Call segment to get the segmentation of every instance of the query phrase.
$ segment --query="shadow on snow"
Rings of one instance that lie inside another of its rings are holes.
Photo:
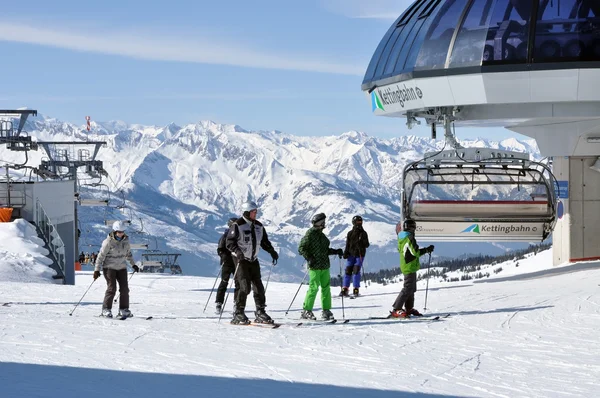
[[[2,395],[8,397],[21,397],[102,398],[113,396],[155,398],[173,396],[180,398],[190,397],[235,396],[266,398],[282,397],[291,398],[320,397],[342,397],[346,398],[357,397],[383,398],[412,397],[449,397],[448,395],[426,394],[407,392],[348,387],[258,379],[231,378],[197,375],[188,375],[107,370],[48,365],[41,365],[6,362],[0,364],[0,383],[2,387]]]

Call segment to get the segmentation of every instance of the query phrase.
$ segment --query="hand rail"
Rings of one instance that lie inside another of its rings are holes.
[[[47,215],[47,214],[39,200],[36,200],[36,208],[34,220],[36,224],[41,231],[50,250],[56,260],[59,267],[63,275],[66,275],[65,252],[65,246],[55,226]]]

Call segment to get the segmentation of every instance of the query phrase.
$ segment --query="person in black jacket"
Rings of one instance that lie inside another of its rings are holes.
[[[226,291],[229,281],[231,275],[235,273],[235,265],[230,251],[226,247],[226,240],[231,226],[237,221],[237,217],[229,219],[227,224],[228,228],[221,237],[218,243],[217,252],[220,258],[221,270],[221,281],[217,290],[215,303],[217,315],[221,313]],[[235,285],[234,292],[234,303],[239,289],[239,284],[234,280]]]
[[[349,288],[351,280],[353,285],[353,295],[358,297],[360,288],[361,272],[366,250],[369,246],[368,234],[363,228],[363,219],[359,214],[352,218],[353,229],[347,233],[346,244],[343,257],[347,259],[343,284],[340,296],[349,296]]]
[[[246,299],[252,287],[256,309],[254,323],[273,323],[272,319],[265,311],[266,304],[265,291],[261,278],[260,265],[258,259],[258,253],[260,248],[268,252],[272,258],[273,265],[276,265],[279,256],[269,240],[264,226],[256,219],[258,207],[253,201],[247,201],[242,207],[243,215],[232,224],[226,240],[226,247],[231,253],[237,265],[236,280],[239,284],[239,290],[235,302],[235,311],[231,324],[248,324],[249,320],[245,314]]]

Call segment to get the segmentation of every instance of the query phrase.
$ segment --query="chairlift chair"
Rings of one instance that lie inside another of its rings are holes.
[[[556,222],[556,191],[557,183],[549,167],[542,163],[530,160],[528,154],[487,148],[456,148],[435,153],[427,153],[423,159],[409,164],[403,169],[402,190],[402,218],[415,220],[417,225],[416,235],[418,240],[431,241],[495,241],[528,242],[543,241],[550,235]]]

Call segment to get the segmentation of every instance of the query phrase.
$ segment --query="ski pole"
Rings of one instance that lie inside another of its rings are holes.
[[[428,287],[429,281],[429,271],[431,259],[431,253],[429,253],[429,256],[427,270],[427,275],[426,292],[424,308],[424,311],[428,310],[427,309],[426,305],[427,303]]]
[[[237,277],[238,270],[242,260],[240,260],[236,265],[235,271],[234,272],[233,279],[229,284],[223,305],[219,314],[219,318],[218,323],[220,323],[224,309],[228,300],[229,295],[230,293],[231,283],[237,283],[236,277]]]
[[[342,267],[342,261],[340,257],[339,259],[339,267],[340,273],[339,271],[340,286],[344,287],[343,286]],[[342,303],[342,308],[343,318],[345,321],[345,314],[344,299],[344,295],[343,292],[341,297]]]
[[[265,295],[268,287],[268,286],[271,274],[272,271],[275,264],[275,262],[273,262],[269,271],[269,272],[267,280],[265,287]]]
[[[94,279],[83,295],[79,301],[75,306],[73,310],[69,313],[69,314],[71,317],[73,313],[78,306],[81,302],[89,290],[96,280],[97,279]]]
[[[287,316],[288,313],[299,292],[299,291],[305,280],[309,272],[308,265],[307,268],[303,278],[292,300],[285,314]]]
[[[114,303],[118,303],[117,302],[120,296],[120,291],[119,293],[115,299],[114,298]],[[134,274],[135,274],[135,270],[134,273],[133,271],[130,277],[129,276],[128,282],[129,284],[129,282]]]
[[[364,257],[360,256],[361,261],[362,275],[363,279],[363,283],[365,287],[365,290],[368,286],[367,285],[367,282],[365,274],[366,270],[365,272],[364,259]]]
[[[215,281],[212,288],[206,303],[204,308],[203,313],[204,313],[206,309],[211,297],[216,285],[218,279],[221,274],[222,276],[223,268],[223,264],[221,264],[221,267],[215,279]]]

